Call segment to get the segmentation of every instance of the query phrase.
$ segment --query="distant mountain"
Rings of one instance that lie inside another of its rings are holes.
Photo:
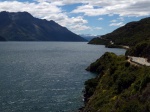
[[[97,38],[90,41],[89,44],[102,44],[107,45],[105,44],[110,44],[110,40],[111,41],[116,45],[124,45],[133,46],[138,43],[142,41],[145,41],[150,40],[150,17],[149,17],[147,18],[146,18],[136,22],[131,22],[115,30],[111,33],[101,36],[101,38]]]
[[[85,34],[80,34],[80,36],[89,41],[93,39],[94,38],[99,37],[101,35],[97,35]]]
[[[27,12],[18,12],[16,13],[12,12],[8,12],[2,11],[4,12],[0,12],[0,36],[5,37],[3,38],[7,41],[86,41],[86,40],[78,35],[77,35],[70,31],[66,28],[61,26],[52,20],[50,21],[35,18],[30,14]]]

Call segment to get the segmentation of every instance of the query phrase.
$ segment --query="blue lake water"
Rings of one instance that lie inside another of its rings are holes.
[[[83,95],[82,91],[84,88],[84,82],[88,79],[94,77],[95,75],[89,72],[85,71],[85,68],[107,51],[116,53],[117,54],[124,54],[126,50],[120,49],[110,49],[103,46],[88,45],[86,42],[0,42],[0,112],[76,112],[83,104]]]

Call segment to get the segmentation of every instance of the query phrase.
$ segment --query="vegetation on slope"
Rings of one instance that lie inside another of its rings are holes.
[[[130,64],[127,60],[125,56],[118,56],[113,53],[108,53],[107,51],[101,58],[97,60],[88,67],[87,70],[94,72],[98,74],[96,78],[92,79],[89,80],[85,82],[85,99],[86,103],[85,104],[85,108],[81,111],[84,112],[146,112],[150,111],[150,68],[145,66],[135,66]]]
[[[145,41],[143,42],[142,42],[127,50],[126,55],[134,56],[139,57],[149,58],[148,59],[149,62],[150,60],[150,41]]]
[[[100,45],[98,44],[103,45],[107,45],[109,42],[109,40],[107,40],[97,37],[98,38],[94,38],[87,44],[91,44]]]
[[[117,29],[111,33],[101,36],[101,38],[96,38],[90,41],[89,44],[100,44],[104,45],[102,44],[109,45],[111,40],[112,41],[113,41],[115,45],[120,45],[133,46],[138,43],[144,40],[150,40],[150,17],[149,17],[147,18],[146,18],[136,22],[131,22]]]

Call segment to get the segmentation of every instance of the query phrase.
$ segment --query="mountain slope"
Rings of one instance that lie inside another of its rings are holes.
[[[96,78],[91,79],[85,82],[85,95],[84,93],[85,99],[85,107],[79,112],[149,112],[150,110],[150,71],[149,67],[143,66],[135,66],[129,63],[127,60],[125,56],[118,56],[113,53],[109,53],[107,52],[101,57],[93,63],[86,69],[89,71],[94,72],[98,74]]]
[[[110,44],[110,41],[114,42],[115,45],[124,45],[133,46],[138,43],[145,40],[150,40],[150,17],[146,18],[136,22],[131,22],[122,27],[119,28],[115,30],[111,33],[101,36],[101,38],[94,39],[89,42],[89,44],[103,44],[107,45],[105,44]]]
[[[73,33],[66,28],[61,26],[53,21],[49,21],[36,18],[35,18],[30,14],[27,12],[19,12],[15,13],[11,12],[1,12],[0,15],[0,35],[6,39],[4,40],[11,41],[86,41],[86,40],[79,36]]]
[[[142,57],[147,58],[150,63],[150,41],[143,41],[145,42],[141,42],[127,50],[126,52],[126,56],[131,56]]]

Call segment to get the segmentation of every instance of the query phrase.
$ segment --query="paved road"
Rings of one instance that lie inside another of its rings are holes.
[[[150,63],[146,61],[148,60],[146,58],[136,57],[129,56],[130,60],[135,63],[142,65],[150,66]]]

